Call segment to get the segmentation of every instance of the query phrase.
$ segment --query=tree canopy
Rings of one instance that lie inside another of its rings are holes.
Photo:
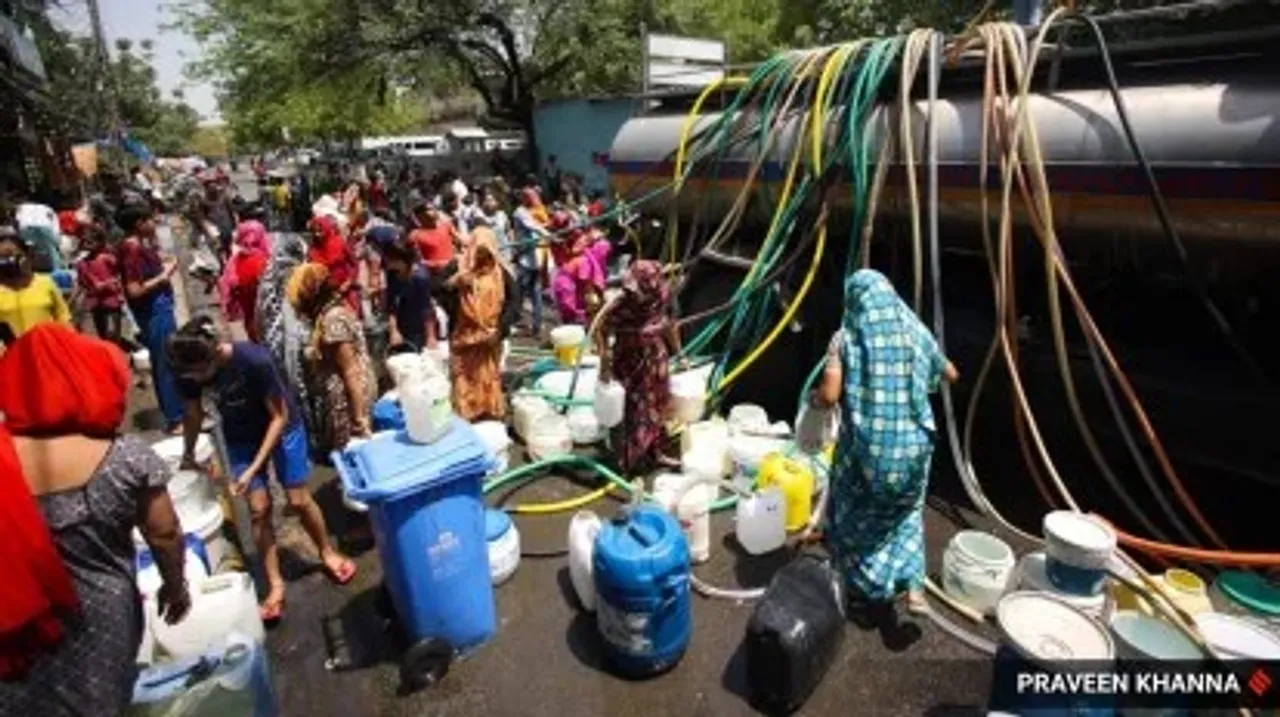
[[[278,144],[284,127],[297,140],[333,140],[406,130],[426,124],[433,103],[469,95],[482,103],[488,120],[532,130],[534,109],[539,99],[635,91],[640,88],[641,30],[724,40],[732,63],[757,61],[782,48],[807,46],[925,26],[954,31],[980,13],[1004,8],[986,0],[583,0],[274,0],[268,9],[258,0],[167,0],[179,24],[204,44],[204,60],[191,69],[219,86],[223,111],[236,139]],[[1114,5],[1117,0],[1099,0],[1091,4]]]
[[[57,26],[42,16],[36,16],[33,28],[48,77],[48,97],[71,134],[87,138],[108,136],[114,128],[109,127],[108,103],[103,100],[109,90],[115,98],[121,129],[131,133],[158,155],[178,155],[186,152],[199,124],[199,114],[186,103],[180,91],[166,98],[158,86],[154,62],[154,45],[147,39],[136,44],[126,39],[118,40],[106,63],[105,72],[99,73],[96,49],[91,38],[75,34]]]

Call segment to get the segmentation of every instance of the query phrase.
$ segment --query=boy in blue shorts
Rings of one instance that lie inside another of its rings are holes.
[[[227,342],[220,340],[216,326],[210,317],[197,317],[169,338],[166,352],[178,378],[179,389],[187,405],[184,417],[185,463],[191,463],[194,447],[203,422],[202,395],[208,390],[222,418],[222,427],[230,463],[231,490],[234,495],[248,495],[253,537],[264,564],[270,590],[260,608],[263,620],[277,620],[282,616],[285,589],[271,518],[271,496],[266,484],[268,462],[286,493],[289,507],[299,515],[302,525],[316,546],[327,575],[337,584],[346,584],[355,576],[356,564],[336,550],[330,541],[324,519],[306,484],[311,474],[306,431],[291,391],[287,388],[267,349],[251,342]]]

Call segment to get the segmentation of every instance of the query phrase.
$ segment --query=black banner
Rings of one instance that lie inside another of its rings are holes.
[[[1036,664],[1020,659],[997,659],[994,664],[990,709],[1015,713],[1037,709],[1110,712],[1119,709],[1236,709],[1242,707],[1267,710],[1280,709],[1280,661],[1261,662],[1243,661],[1221,662],[1161,661],[1072,662],[1053,665]]]

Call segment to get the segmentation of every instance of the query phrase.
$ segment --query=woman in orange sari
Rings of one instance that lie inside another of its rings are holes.
[[[488,227],[479,227],[472,233],[471,240],[457,273],[447,283],[458,292],[459,310],[450,341],[450,371],[453,390],[452,400],[455,413],[466,420],[501,419],[505,413],[505,401],[502,393],[500,364],[502,345],[500,322],[504,300],[504,272],[508,271],[502,262],[494,233]]]

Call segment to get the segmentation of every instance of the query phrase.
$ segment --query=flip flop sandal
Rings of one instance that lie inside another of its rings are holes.
[[[337,571],[332,570],[326,565],[324,569],[326,574],[333,583],[339,586],[344,586],[350,583],[354,578],[358,571],[358,567],[351,559],[347,559],[342,562],[342,567]]]

